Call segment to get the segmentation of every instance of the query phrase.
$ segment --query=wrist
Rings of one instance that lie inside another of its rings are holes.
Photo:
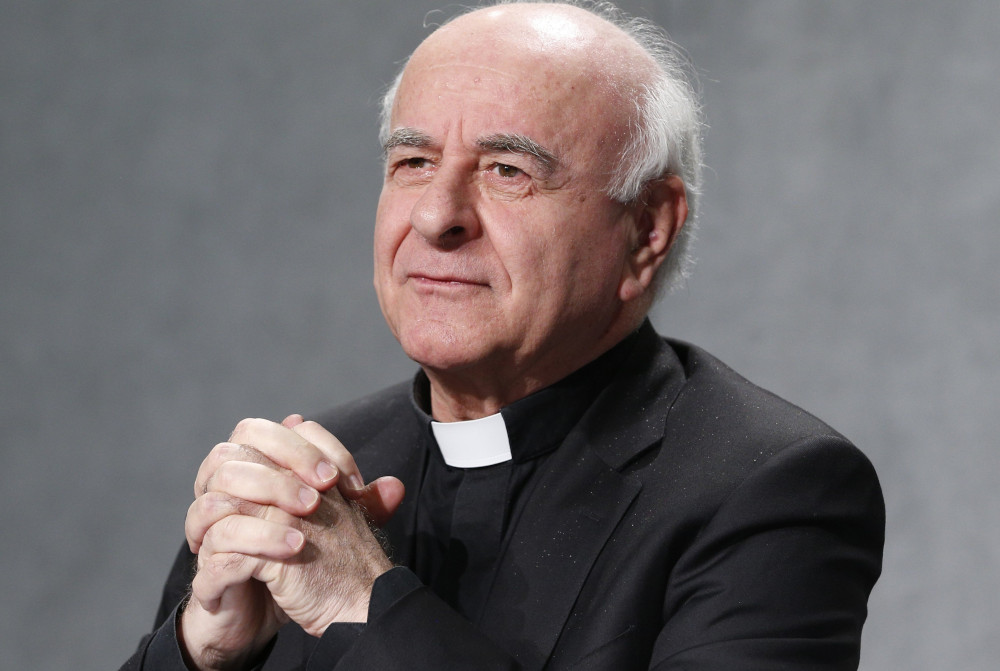
[[[250,663],[266,645],[241,645],[241,642],[230,639],[221,633],[217,616],[203,609],[192,597],[183,607],[176,622],[176,638],[184,663],[190,671],[231,671],[250,668]]]
[[[342,623],[365,624],[369,618],[369,610],[374,584],[377,579],[394,567],[391,561],[383,554],[379,553],[368,566],[368,579],[364,581],[364,586],[354,594],[354,598],[349,601],[343,602],[339,609],[334,612],[326,612],[315,620],[311,626],[303,626],[304,630],[311,635],[320,638],[331,624]]]

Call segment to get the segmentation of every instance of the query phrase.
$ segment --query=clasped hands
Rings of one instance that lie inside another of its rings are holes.
[[[228,441],[215,446],[202,463],[195,482],[195,499],[186,515],[185,530],[190,550],[198,555],[198,569],[176,633],[189,666],[199,669],[236,669],[252,661],[290,618],[310,634],[319,637],[332,622],[365,622],[374,579],[393,567],[368,524],[382,525],[403,500],[403,485],[397,478],[383,477],[365,486],[353,458],[341,442],[316,422],[305,422],[300,415],[291,415],[279,424],[261,419],[242,420]]]

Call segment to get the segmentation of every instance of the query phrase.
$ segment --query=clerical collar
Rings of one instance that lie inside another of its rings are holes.
[[[445,463],[450,466],[460,468],[476,468],[490,466],[510,460],[512,456],[506,425],[502,413],[498,413],[485,417],[466,421],[448,422],[431,421],[431,428]]]
[[[433,421],[430,415],[430,396],[429,381],[421,370],[414,379],[412,404],[418,418],[427,428],[427,434],[438,446],[440,455],[449,466],[467,468],[488,466],[512,459],[516,463],[525,462],[552,451],[560,444],[603,388],[607,386],[640,339],[639,334],[646,330],[655,335],[647,319],[642,326],[598,358],[554,384],[502,408],[500,413],[482,419],[459,422],[440,423]]]

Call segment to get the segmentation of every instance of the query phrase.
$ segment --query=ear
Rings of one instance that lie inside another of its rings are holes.
[[[624,302],[631,301],[650,291],[657,271],[665,259],[688,215],[686,192],[683,180],[675,175],[668,175],[647,184],[641,197],[635,206],[632,244],[619,289],[619,297]]]

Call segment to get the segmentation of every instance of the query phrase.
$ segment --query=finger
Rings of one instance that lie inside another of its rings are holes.
[[[192,601],[196,601],[205,610],[211,613],[218,611],[223,595],[228,588],[245,583],[250,580],[261,561],[253,557],[236,553],[220,553],[208,555],[203,553],[199,555],[198,570],[191,584]]]
[[[364,482],[353,456],[341,442],[321,425],[314,421],[304,421],[291,429],[297,434],[322,451],[335,465],[340,473],[339,486],[343,494],[350,498],[357,498],[364,489]]]
[[[297,518],[273,506],[254,503],[220,492],[211,491],[197,498],[189,507],[185,522],[185,535],[191,552],[197,554],[200,550],[206,531],[225,517],[232,515],[253,516],[284,524],[290,527],[294,526]]]
[[[369,518],[376,526],[381,527],[391,518],[403,500],[405,493],[405,487],[399,479],[391,476],[385,476],[374,481],[365,488],[357,502],[362,506]]]
[[[251,446],[274,463],[293,472],[306,483],[322,491],[328,489],[335,484],[338,476],[337,465],[323,451],[293,430],[274,422],[262,419],[245,419],[238,424],[231,437],[230,442]]]
[[[200,465],[195,482],[195,497],[199,496],[207,491],[207,484],[221,465],[231,461],[242,461],[261,464],[274,468],[281,468],[267,456],[251,446],[227,441],[215,445]]]
[[[303,532],[280,523],[248,516],[232,515],[224,518],[211,527],[206,533],[198,557],[198,570],[192,585],[192,593],[206,610],[213,612],[219,608],[223,594],[229,587],[247,582],[267,559],[284,560],[296,555],[306,546]]]
[[[226,516],[240,513],[240,500],[220,492],[210,492],[198,497],[190,504],[185,520],[185,535],[190,551],[195,554],[199,554],[205,534],[211,526]],[[245,509],[242,514],[250,514],[249,510]],[[257,504],[245,503],[247,507]]]
[[[295,413],[288,416],[282,420],[281,425],[287,428],[291,429],[295,426],[302,423],[304,420],[303,415]]]
[[[240,461],[229,461],[221,464],[205,485],[206,492],[221,492],[253,503],[276,506],[294,515],[303,516],[312,512],[319,503],[319,493],[317,489],[305,484],[293,474],[285,470],[280,470],[262,464]]]
[[[305,546],[305,537],[302,531],[279,521],[243,515],[230,515],[210,527],[204,535],[203,543],[199,553],[199,566],[203,556],[210,557],[216,554],[237,553],[262,558],[282,560],[296,555]]]

